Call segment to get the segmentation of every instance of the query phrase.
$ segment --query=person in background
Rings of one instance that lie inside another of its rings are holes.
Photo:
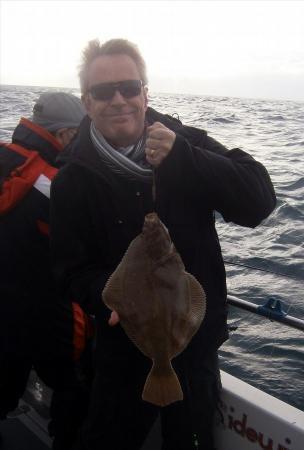
[[[20,399],[24,393],[32,367],[44,383],[54,390],[51,406],[51,426],[54,437],[53,449],[67,450],[75,437],[76,431],[84,413],[88,395],[84,383],[79,380],[79,371],[75,369],[86,343],[87,317],[76,303],[65,301],[58,295],[51,272],[49,249],[49,204],[51,180],[58,171],[56,158],[76,134],[80,123],[86,113],[80,99],[73,95],[62,92],[48,92],[41,94],[34,106],[31,120],[22,117],[13,134],[11,143],[0,142],[0,338],[0,418],[5,419],[8,413],[16,408]]]
[[[106,282],[121,260],[129,244],[142,230],[145,214],[155,210],[167,228],[188,272],[194,275],[204,288],[207,298],[207,312],[204,321],[186,349],[172,361],[183,389],[184,399],[161,409],[163,450],[214,450],[213,421],[220,389],[220,381],[217,350],[228,337],[227,328],[226,277],[220,246],[215,227],[214,211],[220,212],[224,219],[246,227],[255,227],[272,212],[277,201],[269,175],[264,166],[239,148],[228,149],[207,135],[206,131],[183,125],[179,120],[148,107],[146,65],[135,44],[123,39],[113,39],[101,45],[98,40],[91,41],[84,52],[80,75],[82,98],[88,112],[65,158],[66,163],[53,180],[51,191],[51,251],[56,279],[66,299],[77,299],[85,310],[96,315],[97,340],[96,349],[96,369],[88,415],[75,448],[85,450],[140,450],[159,412],[159,408],[143,401],[141,394],[151,363],[128,338],[120,325],[117,313],[109,311],[102,301],[101,294]],[[152,196],[153,170],[155,174],[156,202]]]

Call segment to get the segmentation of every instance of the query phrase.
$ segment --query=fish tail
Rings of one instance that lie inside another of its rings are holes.
[[[143,390],[142,397],[143,400],[162,407],[183,399],[183,394],[180,383],[170,361],[169,360],[169,364],[165,368],[161,368],[154,362],[151,370],[147,377],[145,385]]]

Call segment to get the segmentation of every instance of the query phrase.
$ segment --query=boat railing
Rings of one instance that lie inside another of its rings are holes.
[[[304,331],[304,320],[290,315],[285,311],[284,312],[283,306],[280,300],[273,298],[268,299],[265,304],[261,305],[248,301],[232,295],[228,295],[227,298],[228,304],[265,317],[272,321],[280,322],[293,328]]]

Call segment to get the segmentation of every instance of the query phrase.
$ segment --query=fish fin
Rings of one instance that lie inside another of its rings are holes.
[[[153,362],[153,366],[149,374],[148,374],[142,395],[142,399],[155,405],[163,407],[177,401],[183,400],[183,394],[180,383],[174,370],[172,367],[171,362],[169,362],[168,370],[159,370],[155,362]]]
[[[194,316],[199,317],[203,320],[205,316],[206,310],[206,295],[204,290],[200,283],[198,282],[194,276],[187,272],[186,271],[188,281],[189,291],[191,299],[191,311]]]
[[[102,299],[105,304],[111,309],[116,309],[122,306],[122,300],[124,296],[126,288],[125,289],[126,279],[130,272],[134,272],[134,268],[132,264],[132,259],[138,260],[138,253],[140,254],[141,243],[140,234],[131,242],[123,257],[121,261],[118,265],[115,270],[110,276],[107,281],[102,292]]]
[[[112,273],[107,282],[102,292],[102,297],[103,301],[110,309],[114,309],[121,299],[122,297],[122,277],[123,275],[121,266],[119,265],[116,270],[116,271]]]

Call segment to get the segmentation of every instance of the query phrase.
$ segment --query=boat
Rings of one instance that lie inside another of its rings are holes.
[[[216,446],[217,450],[302,450],[304,441],[304,412],[221,370],[222,384],[223,388],[220,403],[220,411],[216,416],[215,424]],[[33,374],[28,386],[24,397],[20,402],[18,408],[10,414],[9,418],[0,425],[1,438],[0,445],[1,450],[46,450],[51,448],[52,440],[48,433],[48,409],[51,393]],[[304,320],[287,315],[283,310],[280,302],[273,299],[268,300],[265,305],[260,306],[233,296],[228,296],[228,303],[232,305],[263,316],[269,319],[286,325],[304,331]],[[160,420],[158,417],[141,450],[161,450]]]

